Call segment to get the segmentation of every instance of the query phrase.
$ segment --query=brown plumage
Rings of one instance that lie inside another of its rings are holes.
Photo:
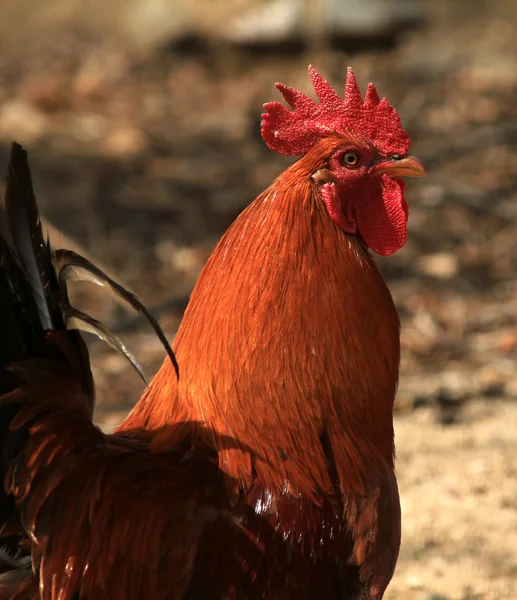
[[[285,518],[271,509],[271,524],[281,530],[297,555],[297,535],[308,533],[296,519],[307,518],[298,504],[322,507],[311,516],[316,535],[302,552],[308,562],[326,528],[342,528],[338,553],[343,564],[349,561],[372,573],[380,568],[379,586],[384,588],[391,577],[398,552],[400,525],[397,488],[393,470],[394,451],[392,409],[397,382],[400,351],[398,317],[389,293],[371,257],[358,239],[345,235],[329,219],[311,175],[323,167],[327,155],[343,144],[343,139],[325,138],[306,156],[291,167],[238,218],[215,249],[197,283],[173,347],[182,369],[179,383],[166,363],[119,431],[144,429],[147,438],[166,423],[190,421],[211,423],[218,436],[232,436],[243,448],[222,449],[219,438],[202,440],[218,449],[220,467],[245,494],[251,487],[253,491],[244,501],[254,503],[258,485],[299,515]],[[335,521],[334,514],[343,510],[344,520]],[[175,444],[175,438],[170,436],[163,444]],[[376,545],[383,545],[378,555]]]
[[[12,431],[27,426],[31,435],[17,458],[12,462],[6,478],[6,491],[16,498],[24,528],[31,538],[32,564],[39,581],[39,595],[35,580],[29,574],[19,590],[20,598],[73,599],[80,589],[80,597],[88,600],[105,599],[182,598],[189,583],[195,551],[203,528],[223,507],[217,494],[217,469],[212,466],[208,453],[191,453],[189,444],[184,443],[167,452],[154,453],[148,445],[104,435],[92,425],[85,398],[72,365],[67,368],[68,349],[61,360],[32,359],[10,369],[24,383],[2,401],[22,405],[11,426]],[[57,333],[47,339],[54,348],[63,346]],[[4,597],[15,598],[19,596],[9,594]]]
[[[421,164],[407,154],[409,141],[394,110],[370,87],[363,105],[353,75],[349,73],[344,103],[314,70],[310,71],[321,105],[284,86],[278,86],[295,111],[291,113],[276,103],[266,104],[262,135],[273,150],[304,154],[243,212],[221,240],[200,276],[173,346],[180,367],[179,381],[170,362],[165,362],[144,395],[114,436],[104,436],[93,427],[84,397],[77,390],[77,376],[66,371],[70,353],[62,351],[64,332],[47,335],[47,344],[59,349],[60,363],[21,363],[23,385],[4,398],[23,402],[14,422],[27,437],[9,465],[8,492],[14,495],[26,531],[30,531],[34,565],[49,598],[164,598],[217,600],[334,598],[344,600],[380,600],[395,568],[400,540],[400,507],[394,470],[393,405],[397,384],[400,352],[398,316],[389,292],[367,248],[389,255],[405,243],[407,211],[401,175],[423,175]]]

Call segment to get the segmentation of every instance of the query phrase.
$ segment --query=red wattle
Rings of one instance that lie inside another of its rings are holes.
[[[360,201],[356,204],[357,226],[367,246],[379,255],[386,256],[393,254],[405,244],[407,236],[407,229],[408,207],[404,197],[405,182],[401,179],[393,179],[387,174],[383,174],[380,179],[381,193],[377,190],[365,203]]]

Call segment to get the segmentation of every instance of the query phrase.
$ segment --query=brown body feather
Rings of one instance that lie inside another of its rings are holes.
[[[376,266],[358,238],[345,234],[330,220],[312,175],[325,166],[325,157],[344,142],[342,137],[322,139],[308,154],[284,172],[232,225],[210,258],[196,286],[174,344],[181,375],[178,383],[169,364],[164,364],[144,396],[118,432],[158,439],[155,434],[164,426],[191,421],[205,423],[210,434],[201,440],[219,453],[219,465],[228,478],[227,492],[232,503],[256,508],[282,538],[265,545],[265,557],[247,568],[267,571],[271,579],[261,592],[263,598],[313,598],[315,593],[331,592],[329,598],[380,598],[394,571],[400,540],[400,509],[393,467],[394,456],[392,411],[399,370],[399,319],[390,294]],[[236,551],[229,537],[223,538],[217,522],[201,541],[200,570],[206,577],[202,598],[248,598],[246,589],[238,589],[234,595],[216,595],[213,590],[230,576],[224,567],[226,554]],[[173,434],[158,441],[162,449],[177,443]],[[229,435],[241,446],[229,449],[220,441]],[[252,536],[259,533],[252,520],[248,521]],[[332,585],[318,574],[330,573]]]
[[[11,464],[6,480],[6,489],[16,500],[24,527],[32,541],[32,564],[36,577],[27,572],[23,583],[7,586],[4,596],[0,585],[0,598],[58,600],[84,599],[139,600],[145,598],[182,599],[190,583],[199,538],[207,522],[224,513],[218,470],[208,451],[194,452],[187,439],[168,452],[155,453],[149,446],[135,440],[123,440],[105,435],[92,425],[87,400],[73,364],[68,363],[68,334],[48,334],[49,345],[67,349],[60,360],[32,359],[9,368],[24,384],[2,398],[2,404],[19,406],[19,410],[10,430],[30,427],[30,435],[21,452]]]

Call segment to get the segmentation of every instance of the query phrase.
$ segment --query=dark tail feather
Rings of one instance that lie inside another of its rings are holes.
[[[8,364],[30,358],[47,356],[49,350],[45,342],[45,330],[64,329],[64,324],[57,302],[58,282],[50,260],[50,250],[43,237],[39,215],[33,191],[26,153],[18,144],[13,143],[8,171],[4,204],[0,213],[0,395],[10,392],[19,385],[19,380],[5,368]],[[15,406],[0,406],[0,526],[5,529],[16,514],[13,499],[4,493],[3,487],[8,461],[17,453],[25,438],[26,432],[22,431],[14,433],[8,429],[16,413]],[[14,557],[18,549],[19,537],[15,535],[2,535],[2,547]],[[0,561],[0,574],[11,570],[7,561]]]
[[[52,255],[60,286],[65,287],[67,281],[85,281],[94,283],[100,286],[106,286],[121,300],[126,303],[137,312],[144,316],[153,329],[159,340],[162,344],[175,370],[177,376],[179,379],[179,367],[174,353],[157,321],[142,302],[132,293],[111,278],[95,265],[75,252],[68,250],[58,250]],[[126,356],[145,381],[142,371],[129,352],[119,348],[125,348],[124,344],[110,332],[110,339],[116,338],[115,344],[106,340],[104,328],[100,331],[95,328],[84,329],[81,325],[79,329],[88,330],[107,342],[111,346]]]
[[[133,366],[143,376],[142,370],[125,345],[102,324],[70,306],[66,288],[68,280],[85,279],[109,288],[147,318],[166,350],[178,374],[178,366],[174,355],[160,327],[141,302],[91,263],[73,252],[62,250],[52,253],[48,242],[44,239],[26,152],[18,143],[13,143],[8,170],[4,206],[0,208],[0,396],[17,388],[21,383],[7,366],[27,359],[50,358],[66,364],[82,387],[85,399],[90,402],[89,411],[93,415],[94,391],[87,349],[78,331],[65,331],[72,328],[85,329],[98,335],[127,357]],[[27,428],[14,432],[9,429],[17,410],[11,405],[1,405],[0,410],[0,544],[3,526],[9,519],[13,503],[3,492],[4,475],[11,457],[17,454],[28,433]]]
[[[31,359],[51,359],[46,364],[62,365],[64,375],[81,385],[86,409],[92,417],[94,404],[94,389],[87,349],[78,331],[66,330],[84,323],[129,358],[136,369],[142,370],[120,340],[111,334],[105,326],[70,306],[66,285],[71,271],[65,261],[57,266],[49,244],[44,238],[26,153],[20,145],[13,143],[9,162],[4,203],[0,208],[0,397],[16,390],[23,384],[12,365],[19,363],[28,365]],[[20,514],[11,495],[4,491],[4,481],[13,458],[18,456],[30,433],[31,421],[14,430],[19,407],[13,403],[0,403],[0,598],[7,597],[4,591],[32,574],[27,562],[28,541],[20,522]],[[75,254],[69,255],[63,250],[60,258],[73,258],[74,267],[91,271],[100,281],[118,289],[117,285],[94,266]],[[151,317],[150,321],[162,342],[166,337]],[[146,315],[146,309],[135,298],[133,305]]]
[[[63,331],[65,327],[58,303],[58,282],[51,260],[50,249],[43,236],[39,214],[33,190],[27,155],[20,145],[13,142],[8,170],[4,204],[0,213],[0,394],[8,393],[18,385],[17,379],[4,367],[12,363],[31,358],[49,356],[49,347],[45,340],[45,331]],[[11,409],[1,408],[0,413],[0,440],[4,461],[8,458],[12,444],[8,442],[16,438],[8,430],[12,415],[3,412]]]
[[[58,279],[52,262],[49,243],[44,240],[26,152],[19,144],[13,142],[7,174],[4,204],[0,213],[0,394],[7,393],[18,385],[18,381],[6,367],[10,364],[28,359],[55,356],[58,350],[47,342],[48,332],[60,332],[67,328],[59,305],[67,289],[60,290]],[[93,388],[88,359],[83,350],[72,341],[73,362],[82,363],[83,386],[93,404]],[[0,412],[0,441],[4,456],[10,445],[4,442],[10,420]]]
[[[57,280],[50,258],[50,250],[43,237],[39,215],[32,187],[32,182],[27,160],[27,154],[18,144],[13,143],[8,171],[4,204],[0,229],[0,331],[2,331],[2,342],[0,352],[0,365],[4,365],[14,360],[43,355],[43,331],[51,329],[63,329],[64,325],[56,299],[58,288]]]
[[[157,322],[137,297],[110,278],[96,266],[74,252],[66,250],[51,251],[49,243],[44,239],[29,168],[26,151],[17,143],[13,143],[8,170],[4,207],[0,214],[0,367],[15,361],[48,355],[49,345],[45,343],[45,331],[61,331],[77,328],[94,333],[124,355],[145,381],[145,377],[139,364],[120,339],[109,331],[105,326],[70,306],[67,294],[67,282],[75,279],[90,281],[102,286],[106,286],[148,320],[171,360],[179,377],[179,369],[175,356],[163,332]],[[5,391],[0,377],[0,394]],[[85,385],[91,384],[87,375]],[[93,389],[90,394],[93,402]]]
[[[95,335],[106,343],[112,348],[124,356],[130,363],[147,386],[148,381],[140,365],[133,355],[119,338],[110,332],[108,328],[102,323],[72,306],[66,307],[66,325],[69,330],[74,330],[83,331]]]
[[[50,261],[50,250],[48,244],[44,241],[39,214],[33,189],[26,151],[19,145],[13,142],[12,146],[6,184],[5,207],[14,258],[18,260],[23,270],[27,284],[30,290],[31,300],[37,313],[39,322],[44,330],[51,330],[55,327],[63,327],[59,309],[54,298],[57,291],[57,283],[55,274]]]

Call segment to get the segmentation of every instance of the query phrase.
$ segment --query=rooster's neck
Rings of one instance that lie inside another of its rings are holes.
[[[242,213],[221,240],[206,265],[193,292],[174,345],[180,367],[179,385],[167,360],[123,428],[158,428],[170,422],[190,421],[203,422],[217,433],[215,442],[224,470],[246,489],[255,475],[272,490],[289,490],[313,499],[336,490],[338,479],[342,489],[368,487],[379,473],[393,468],[393,433],[392,412],[399,367],[399,322],[392,298],[371,258],[356,238],[345,234],[334,225],[310,180],[293,183],[287,172]],[[239,448],[229,448],[222,437],[236,440]]]

